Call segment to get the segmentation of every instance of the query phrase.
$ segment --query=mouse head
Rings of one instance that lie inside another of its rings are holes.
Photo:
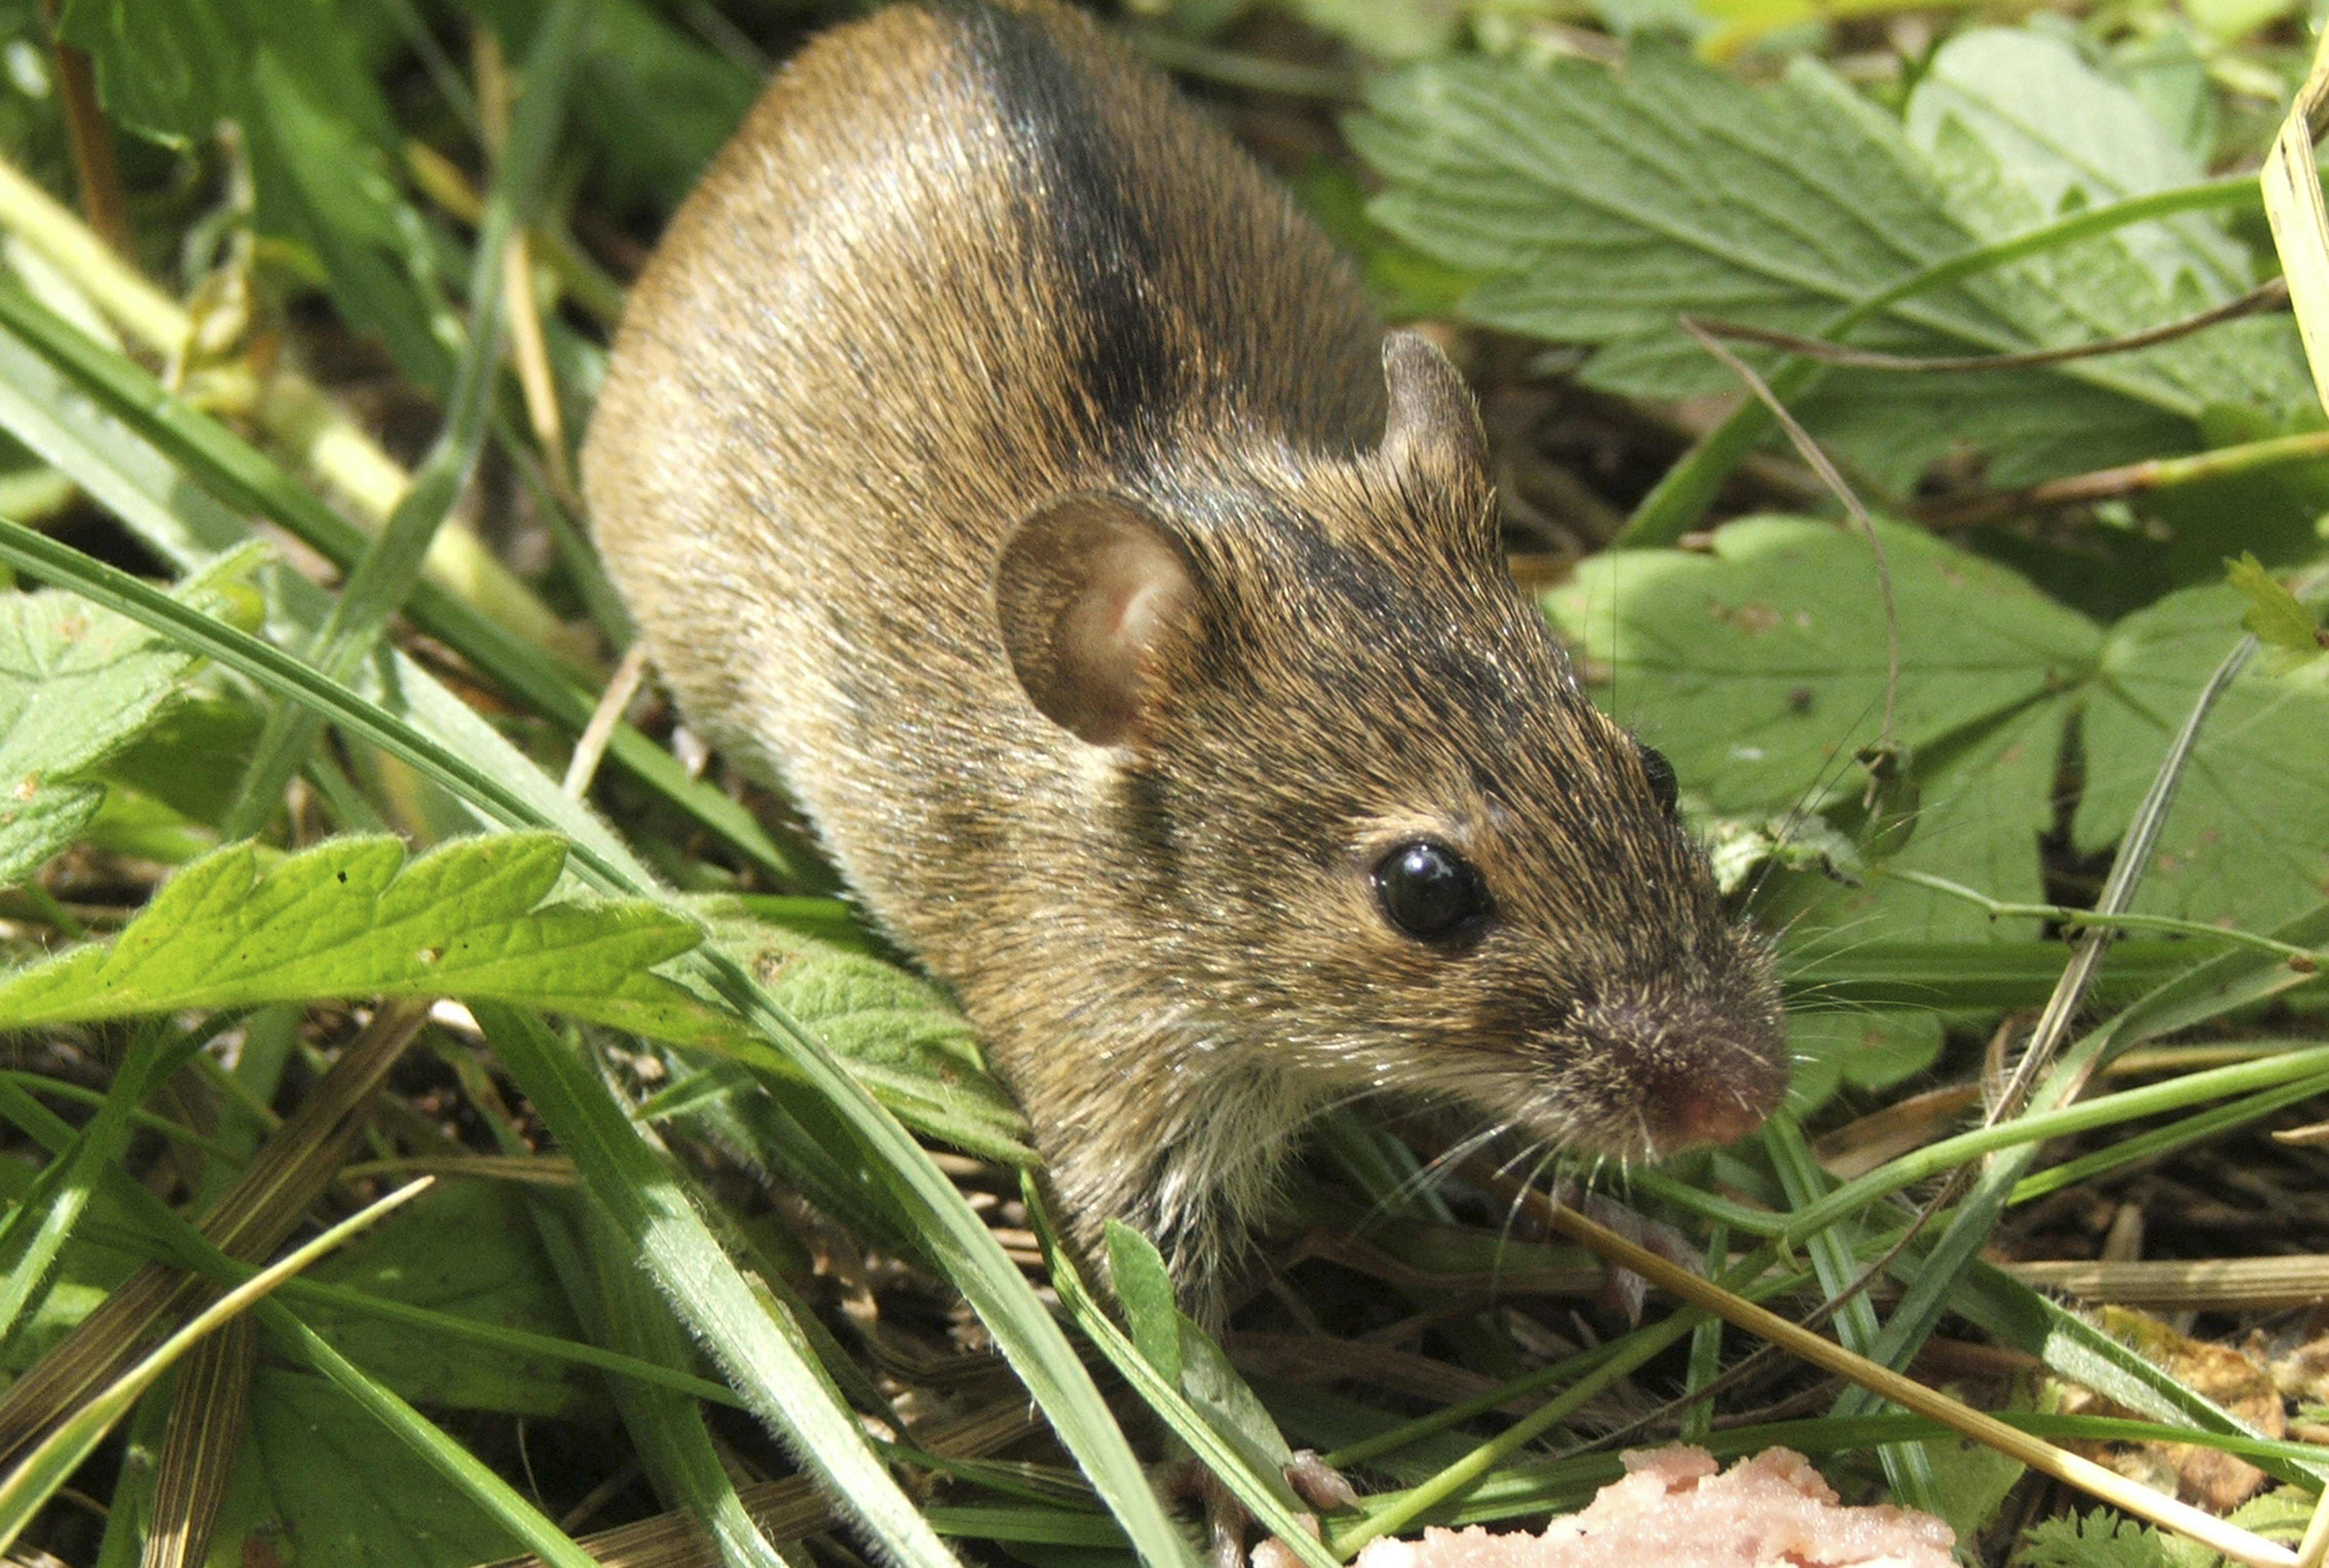
[[[1514,587],[1500,557],[1483,438],[1469,395],[1442,354],[1416,333],[1393,333],[1384,347],[1389,416],[1377,450],[1351,459],[1216,439],[1122,489],[1070,494],[1035,510],[1003,547],[995,584],[998,621],[1015,675],[1034,709],[1091,748],[1105,780],[1090,898],[1114,904],[1147,972],[1207,1051],[1250,1054],[1240,1070],[1300,1069],[1332,1094],[1386,1090],[1461,1099],[1522,1136],[1635,1156],[1747,1132],[1773,1108],[1785,1086],[1784,1033],[1764,949],[1724,913],[1702,853],[1676,819],[1674,770],[1585,699],[1536,609]]]

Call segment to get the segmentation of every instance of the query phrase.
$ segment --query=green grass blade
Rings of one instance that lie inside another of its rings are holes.
[[[1189,1564],[1193,1555],[1148,1487],[1145,1474],[1071,1347],[994,1236],[919,1144],[822,1044],[778,1007],[749,972],[723,954],[710,953],[687,960],[714,991],[767,1038],[843,1121],[946,1276],[968,1300],[1147,1562],[1159,1567]],[[279,693],[314,704],[349,732],[384,747],[511,827],[558,826],[580,816],[588,833],[572,847],[576,864],[608,891],[654,896],[660,890],[610,834],[553,790],[549,810],[535,796],[475,766],[451,748],[269,646],[175,602],[149,586],[19,525],[0,519],[0,559],[170,634]],[[507,747],[492,730],[446,696],[441,699],[474,725],[481,748]],[[461,720],[448,713],[430,716],[447,728]]]
[[[177,1330],[121,1376],[62,1422],[0,1483],[0,1550],[12,1545],[34,1516],[90,1454],[112,1426],[157,1378],[204,1337],[258,1301],[279,1283],[428,1188],[430,1180],[423,1178],[337,1224],[226,1294]]]
[[[757,1415],[773,1430],[789,1434],[794,1455],[902,1563],[926,1568],[951,1568],[955,1561],[887,1471],[867,1435],[801,1342],[786,1334],[735,1268],[669,1169],[656,1157],[597,1075],[523,1009],[487,1003],[475,1010],[499,1057],[583,1176],[601,1214],[663,1282],[674,1309],[687,1318]]]
[[[90,340],[36,303],[13,280],[0,273],[0,426],[70,476],[165,558],[188,571],[252,537],[238,512],[253,511],[275,521],[345,570],[354,568],[371,541],[259,452],[205,416],[184,407],[134,362]],[[542,652],[425,578],[413,587],[405,606],[416,624],[503,684],[534,710],[573,733],[581,732],[597,699]],[[690,779],[675,759],[630,725],[620,725],[610,740],[608,756],[675,807],[789,885],[826,879],[812,858],[778,845],[745,808],[703,781]],[[306,621],[311,631],[324,615],[322,592],[299,580],[288,586],[319,607]]]
[[[443,427],[409,488],[336,598],[309,652],[312,663],[334,678],[344,679],[372,647],[417,582],[433,540],[466,486],[485,437],[502,343],[504,251],[537,205],[564,104],[582,11],[575,0],[559,0],[537,27],[525,68],[527,89],[518,102],[504,156],[496,163],[475,259],[469,294],[473,319],[456,372]],[[248,838],[265,823],[322,728],[322,718],[303,705],[283,704],[271,715],[249,759],[238,796],[220,826],[227,839]]]

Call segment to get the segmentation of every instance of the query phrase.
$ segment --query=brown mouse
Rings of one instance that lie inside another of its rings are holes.
[[[1725,916],[1702,852],[1675,818],[1673,770],[1589,703],[1502,559],[1481,426],[1457,372],[1423,336],[1381,331],[1342,256],[1230,139],[1087,18],[1037,0],[933,9],[901,4],[818,38],[783,70],[678,214],[630,299],[583,457],[597,544],[689,723],[802,803],[867,909],[955,991],[1029,1119],[1065,1224],[1087,1250],[1113,1215],[1153,1236],[1194,1304],[1270,1213],[1277,1177],[1305,1120],[1327,1104],[1377,1092],[1462,1104],[1484,1129],[1636,1157],[1744,1133],[1777,1104],[1787,1077],[1781,1014],[1763,944]]]

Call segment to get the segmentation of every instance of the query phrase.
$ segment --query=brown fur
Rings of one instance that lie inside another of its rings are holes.
[[[782,73],[681,212],[631,301],[584,457],[598,543],[689,719],[733,755],[791,788],[872,914],[956,991],[1030,1119],[1067,1221],[1083,1244],[1115,1214],[1156,1237],[1193,1300],[1268,1209],[1273,1178],[1301,1122],[1326,1102],[1373,1091],[1456,1100],[1529,1138],[1644,1154],[1760,1118],[1785,1079],[1777,1000],[1760,946],[1725,920],[1700,852],[1658,806],[1636,744],[1581,697],[1539,616],[1502,569],[1476,417],[1446,361],[1411,333],[1383,341],[1342,258],[1239,150],[1082,17],[1041,3],[938,13],[901,5],[819,39]],[[1453,949],[1401,935],[1378,909],[1369,877],[1389,849],[1427,831],[1471,858],[1488,884],[1494,918]]]

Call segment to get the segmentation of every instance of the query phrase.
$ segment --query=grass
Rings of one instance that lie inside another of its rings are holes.
[[[2308,1331],[2205,1278],[2208,1259],[2329,1252],[2306,1146],[2268,1142],[2329,1090],[2313,986],[2329,926],[2319,888],[2241,861],[2252,902],[2162,904],[2145,879],[2254,802],[2239,758],[2310,758],[2308,673],[2247,670],[2237,604],[2158,728],[2123,825],[2082,844],[2078,805],[2104,754],[2065,750],[2022,887],[1986,884],[1862,792],[1840,718],[1814,772],[1771,800],[1727,800],[1720,765],[1683,773],[1695,808],[1834,831],[1841,860],[1762,859],[1740,900],[1773,925],[1797,1019],[1846,1019],[1791,1109],[1739,1148],[1593,1177],[1704,1269],[1521,1188],[1494,1158],[1446,1169],[1444,1126],[1391,1106],[1337,1113],[1300,1173],[1288,1238],[1217,1350],[1120,1256],[1108,1304],[1053,1254],[1019,1126],[949,1007],[851,916],[785,802],[674,761],[660,704],[599,701],[629,634],[583,542],[572,459],[625,272],[754,85],[750,35],[784,43],[797,28],[743,4],[687,20],[619,5],[381,5],[327,35],[220,3],[155,20],[192,59],[247,30],[274,63],[222,65],[201,92],[159,70],[153,35],[68,7],[65,56],[21,20],[49,86],[0,113],[0,427],[12,440],[0,556],[19,575],[0,762],[25,810],[0,826],[8,1161],[0,1235],[0,1537],[64,1561],[535,1561],[1187,1563],[1196,1533],[1158,1499],[1145,1466],[1186,1451],[1313,1563],[1430,1523],[1519,1524],[1585,1501],[1633,1447],[1683,1434],[1727,1457],[1788,1442],[1850,1489],[1941,1511],[1981,1561],[2004,1561],[2023,1522],[2067,1507],[2042,1475],[2248,1563],[2289,1563],[2324,1470],[2294,1392],[2199,1371],[2247,1326]],[[1561,442],[1617,449],[1647,478],[1585,511],[1642,548],[1809,491],[1759,439],[1753,402],[1683,438],[1671,405],[1532,374],[1521,341],[1475,324],[1467,340],[1489,409],[1537,408],[1529,429],[1495,428],[1518,523]],[[2254,205],[2252,181],[2208,175],[2060,213],[1878,278],[1815,321],[1841,339],[1913,298],[1940,321],[1968,286],[2006,320],[2032,261],[2076,267],[2161,221]],[[2193,1339],[2089,1315],[2016,1275],[2017,1262],[2102,1252],[2092,1220],[2133,1212],[2201,1278],[2144,1284],[2203,1304]],[[2080,517],[2052,519],[2126,582],[2080,587],[2026,535],[1970,544],[2114,626],[2209,587]],[[1159,48],[1220,78],[1242,126],[1325,112],[1271,92],[1382,76],[1361,52],[1271,59],[1229,42]],[[1455,259],[1359,220],[1350,237],[1385,298],[1470,299]],[[2255,1467],[2161,1499],[2099,1460],[2173,1443]],[[1306,1535],[1278,1467],[1289,1444],[1322,1450],[1363,1494]],[[118,155],[90,211],[126,215],[127,258],[57,196],[98,137]],[[1916,738],[1900,767],[1937,803],[1984,719]],[[2185,486],[2238,527],[2238,453],[2300,437],[2217,441]],[[293,1241],[371,1220],[392,1187],[402,1216],[329,1261]],[[1487,19],[1410,70],[1504,61]],[[2218,54],[2294,80],[2285,24]],[[2204,1200],[2231,1191],[2279,1213],[2278,1229],[2243,1233]],[[1822,436],[1814,365],[1770,377]],[[1630,643],[1612,668],[1630,695],[1663,679]],[[1631,1309],[1606,1304],[1599,1261],[1634,1271]],[[2023,515],[2044,501],[2003,482],[1972,496]],[[2092,50],[2124,42],[2122,20],[2081,16]],[[605,761],[561,776],[597,718]],[[1906,647],[1899,705],[1913,725],[1919,671]]]

